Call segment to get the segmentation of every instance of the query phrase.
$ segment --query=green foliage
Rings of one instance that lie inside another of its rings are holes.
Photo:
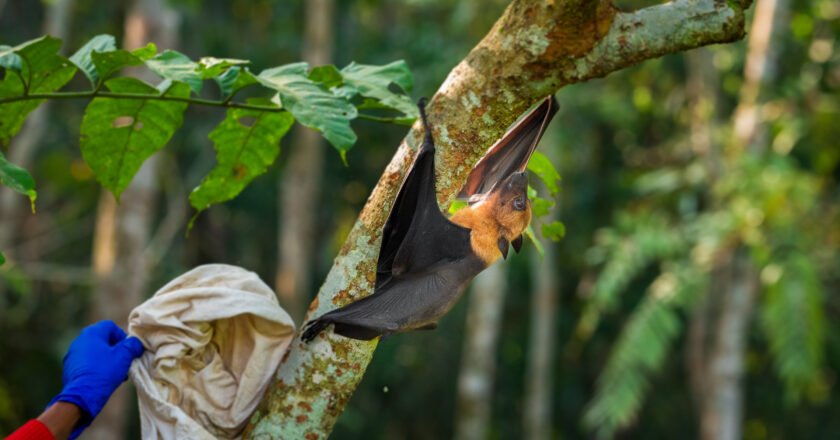
[[[535,189],[529,185],[527,189],[527,195],[531,202],[532,216],[536,218],[546,217],[550,211],[556,204],[554,200],[540,197]],[[542,224],[540,230],[543,237],[552,241],[560,241],[565,235],[566,232],[564,223],[555,220],[548,223]],[[534,244],[540,256],[544,255],[544,249],[533,228],[530,224],[524,234]]]
[[[47,98],[93,98],[85,112],[81,130],[81,154],[100,182],[118,198],[146,159],[165,146],[183,121],[183,113],[190,104],[228,107],[228,117],[210,135],[218,154],[219,164],[191,195],[191,203],[199,210],[236,196],[255,177],[265,172],[279,154],[279,141],[295,120],[320,132],[339,152],[343,160],[357,138],[349,123],[359,115],[355,101],[361,96],[358,107],[399,112],[398,123],[414,119],[416,110],[410,98],[402,93],[411,91],[413,78],[405,62],[399,61],[382,66],[351,64],[339,71],[333,66],[323,66],[310,70],[306,63],[295,63],[264,70],[256,77],[248,70],[249,60],[205,57],[196,62],[184,54],[169,49],[159,54],[153,44],[131,51],[116,48],[115,38],[98,34],[68,59],[57,54],[61,41],[51,37],[42,37],[14,47],[0,46],[0,67],[6,73],[0,85],[0,143],[6,143],[19,131],[27,115]],[[132,78],[110,78],[123,68],[142,65],[165,80],[156,88]],[[70,81],[77,70],[83,71],[93,88],[86,92],[55,92]],[[238,90],[258,84],[273,95],[243,103],[232,101]],[[215,101],[190,97],[201,91],[205,80],[217,82],[223,100]],[[241,124],[242,118],[254,118],[257,122],[246,127]]]
[[[258,83],[256,77],[252,74],[246,68],[238,66],[234,66],[214,78],[221,91],[222,96],[227,99],[232,98],[233,94],[244,88]]]
[[[292,114],[299,123],[322,132],[324,136],[340,153],[344,159],[347,150],[356,142],[356,135],[350,127],[350,121],[357,116],[357,109],[345,99],[331,93],[310,80],[307,76],[308,64],[301,62],[264,70],[257,76],[257,80],[263,85],[276,91],[281,106]]]
[[[595,394],[584,415],[584,425],[595,432],[602,438],[610,438],[621,428],[630,424],[639,412],[650,383],[650,377],[661,369],[670,346],[682,328],[679,311],[689,305],[704,283],[704,276],[696,271],[688,261],[664,264],[664,270],[651,285],[642,301],[633,312],[611,352],[606,365],[599,378]]]
[[[469,205],[467,201],[458,199],[454,199],[451,203],[448,209],[448,213],[451,215],[456,213],[457,211],[466,207]]]
[[[549,214],[551,208],[555,207],[556,201],[539,197],[538,197],[535,192],[533,196],[529,195],[531,199],[531,203],[532,213],[535,217],[541,217]]]
[[[540,239],[539,240],[536,236],[533,228],[531,224],[529,224],[524,232],[525,237],[529,239],[534,245],[537,251],[540,256],[544,255],[545,251]]]
[[[253,178],[264,173],[275,160],[280,150],[278,144],[294,122],[294,118],[287,112],[271,113],[242,109],[229,109],[225,119],[209,136],[217,152],[217,165],[190,195],[190,202],[199,213],[212,204],[224,202],[237,196]],[[255,100],[248,102],[264,104],[265,102]]]
[[[207,70],[191,60],[185,55],[179,52],[172,50],[165,50],[165,51],[151,58],[146,61],[146,66],[152,71],[163,78],[187,84],[193,92],[197,94],[201,91],[204,79],[200,73],[206,73]]]
[[[553,241],[560,241],[564,237],[566,233],[565,226],[562,222],[557,221],[553,221],[553,222],[542,225],[541,230],[543,236]]]
[[[37,197],[34,180],[30,174],[26,170],[15,165],[8,161],[2,151],[0,151],[0,184],[1,184],[19,193],[29,197],[34,213],[34,203]]]
[[[0,84],[0,99],[29,94],[53,92],[66,84],[74,75],[76,68],[66,59],[57,54],[61,44],[60,40],[47,36],[23,43],[13,48],[8,48],[0,52],[0,64],[6,72],[3,80]],[[28,114],[45,101],[39,99],[0,103],[0,145],[5,144],[19,131]]]
[[[821,377],[820,371],[823,363],[823,348],[825,341],[825,317],[822,287],[812,263],[807,256],[799,252],[794,252],[765,267],[762,273],[762,279],[767,285],[761,316],[762,328],[770,343],[770,347],[775,359],[774,365],[779,375],[785,382],[789,399],[795,402]]]
[[[341,73],[334,65],[325,65],[312,68],[308,76],[313,81],[321,84],[328,88],[336,87],[341,85],[343,81]]]
[[[82,156],[89,165],[102,185],[111,191],[119,199],[121,193],[129,184],[144,161],[157,151],[163,148],[183,121],[183,114],[187,107],[186,102],[163,101],[148,99],[124,99],[96,98],[87,106],[81,128],[81,146]],[[106,81],[105,85],[113,92],[138,94],[153,97],[160,95],[157,89],[139,80],[127,76]],[[189,88],[183,83],[174,82],[162,95],[166,97],[189,97]]]
[[[598,244],[589,253],[594,262],[607,261],[600,274],[585,307],[577,329],[577,334],[586,340],[594,330],[602,314],[616,307],[621,293],[628,287],[629,283],[651,264],[656,261],[672,258],[687,249],[688,243],[682,230],[669,224],[666,218],[657,215],[627,214],[620,217],[617,231],[611,230],[600,231],[597,238]]]
[[[405,95],[393,92],[389,87],[393,84],[399,87],[402,91],[409,93],[413,86],[413,78],[407,65],[404,61],[400,60],[383,66],[367,65],[352,63],[339,71],[344,84],[335,91],[340,95],[351,98],[357,94],[375,101],[367,100],[363,108],[381,108],[381,106],[399,111],[407,118],[415,118],[419,115],[415,104]]]
[[[94,73],[101,83],[101,81],[108,78],[121,69],[127,67],[138,66],[142,65],[145,61],[154,56],[157,50],[153,43],[149,43],[147,46],[131,51],[120,49],[104,52],[93,51],[90,55],[93,63],[96,69]]]
[[[105,69],[98,69],[94,63],[92,57],[92,52],[110,52],[116,50],[116,42],[114,36],[103,34],[95,37],[88,42],[73,55],[69,59],[75,66],[85,74],[94,86],[100,82],[99,72]]]
[[[0,253],[0,266],[2,266],[6,261],[4,254],[1,251]]]
[[[549,159],[542,153],[536,150],[527,164],[527,169],[538,176],[548,189],[552,195],[556,195],[560,190],[559,183],[561,176]]]
[[[820,189],[815,179],[797,170],[792,161],[774,154],[763,156],[745,154],[726,163],[727,170],[713,188],[714,208],[698,214],[690,210],[678,211],[680,222],[672,227],[664,218],[671,215],[661,207],[640,209],[637,214],[619,216],[616,227],[599,233],[598,244],[590,252],[592,263],[607,261],[580,320],[578,331],[586,337],[592,334],[602,312],[615,307],[619,295],[640,272],[652,262],[682,258],[695,274],[690,277],[701,281],[711,275],[722,255],[730,252],[734,242],[747,246],[756,262],[764,265],[762,278],[766,286],[761,299],[761,323],[770,345],[776,371],[785,382],[790,400],[796,402],[802,394],[819,388],[825,346],[823,297],[820,281],[810,257],[799,249],[814,247],[823,233],[800,224],[818,224],[807,220],[814,215]],[[629,323],[613,349],[585,418],[586,426],[604,437],[611,437],[617,430],[630,424],[643,404],[650,376],[658,371],[670,342],[681,329],[676,314],[692,304],[679,301],[672,306],[650,303],[650,293],[634,310]],[[687,165],[680,169],[658,170],[640,175],[635,181],[648,196],[658,198],[687,197],[694,188],[698,166]],[[649,287],[654,290],[661,277]],[[633,358],[640,352],[644,359]]]
[[[238,59],[226,58],[202,57],[199,61],[196,70],[202,79],[208,79],[217,77],[234,66],[244,66],[250,64],[250,61]]]

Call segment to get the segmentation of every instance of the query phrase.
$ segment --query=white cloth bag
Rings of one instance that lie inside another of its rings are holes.
[[[215,264],[200,266],[178,277],[163,287],[151,298],[133,310],[129,318],[129,334],[137,336],[148,350],[131,365],[130,376],[137,388],[143,439],[233,439],[238,437],[261,398],[295,333],[294,322],[279,305],[274,292],[254,273],[235,266]]]

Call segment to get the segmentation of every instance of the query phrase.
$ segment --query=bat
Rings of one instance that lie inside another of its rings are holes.
[[[517,253],[522,245],[522,234],[531,219],[530,201],[527,196],[528,179],[525,168],[548,123],[556,112],[557,104],[553,97],[548,97],[511,127],[503,137],[492,146],[471,172],[458,197],[468,198],[468,204],[448,219],[441,211],[436,200],[434,155],[435,149],[432,132],[425,114],[425,99],[418,103],[424,130],[424,139],[416,157],[399,191],[384,227],[377,265],[374,291],[371,295],[325,314],[307,323],[302,334],[302,341],[311,341],[331,324],[336,334],[359,340],[367,340],[399,332],[436,328],[438,320],[453,307],[470,281],[480,272],[500,258],[506,258],[511,244]]]

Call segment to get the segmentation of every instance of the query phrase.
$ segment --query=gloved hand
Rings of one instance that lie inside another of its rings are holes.
[[[54,398],[50,404],[58,401],[69,402],[79,407],[84,415],[69,438],[74,439],[86,428],[99,413],[118,386],[127,379],[127,374],[132,361],[143,353],[144,347],[137,337],[130,337],[112,321],[101,321],[85,328],[72,343],[63,361],[63,381],[64,387],[60,394]]]

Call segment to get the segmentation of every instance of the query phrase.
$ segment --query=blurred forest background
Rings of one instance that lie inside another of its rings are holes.
[[[526,251],[484,273],[436,331],[393,336],[382,342],[362,383],[335,428],[332,438],[588,438],[598,435],[626,438],[718,438],[722,428],[750,440],[792,438],[827,439],[840,436],[840,211],[840,0],[755,0],[745,41],[667,56],[559,92],[560,110],[540,146],[564,176],[551,216],[565,222],[567,235],[560,243],[543,242],[544,255],[527,242]],[[11,161],[31,170],[39,185],[38,214],[31,214],[25,198],[0,187],[0,248],[9,260],[0,271],[0,434],[35,416],[61,387],[61,357],[82,326],[106,317],[124,325],[129,310],[170,279],[201,263],[224,262],[252,269],[275,288],[298,323],[363,203],[405,132],[405,127],[356,120],[359,141],[344,164],[320,136],[299,127],[284,141],[279,166],[253,182],[236,200],[209,209],[185,237],[189,192],[215,163],[207,132],[225,116],[221,109],[193,107],[168,147],[145,165],[119,204],[97,184],[78,153],[78,131],[85,102],[57,101],[33,113],[5,152]],[[98,33],[114,34],[129,48],[152,42],[190,55],[245,58],[259,68],[302,60],[315,64],[384,63],[404,58],[415,74],[414,98],[432,95],[447,74],[487,32],[508,3],[501,0],[309,0],[140,0],[117,2],[86,0],[0,0],[0,43],[14,45],[46,33],[65,39],[65,55]],[[124,390],[85,438],[138,438],[139,430],[134,400]],[[622,0],[615,5],[629,10],[656,2]]]

